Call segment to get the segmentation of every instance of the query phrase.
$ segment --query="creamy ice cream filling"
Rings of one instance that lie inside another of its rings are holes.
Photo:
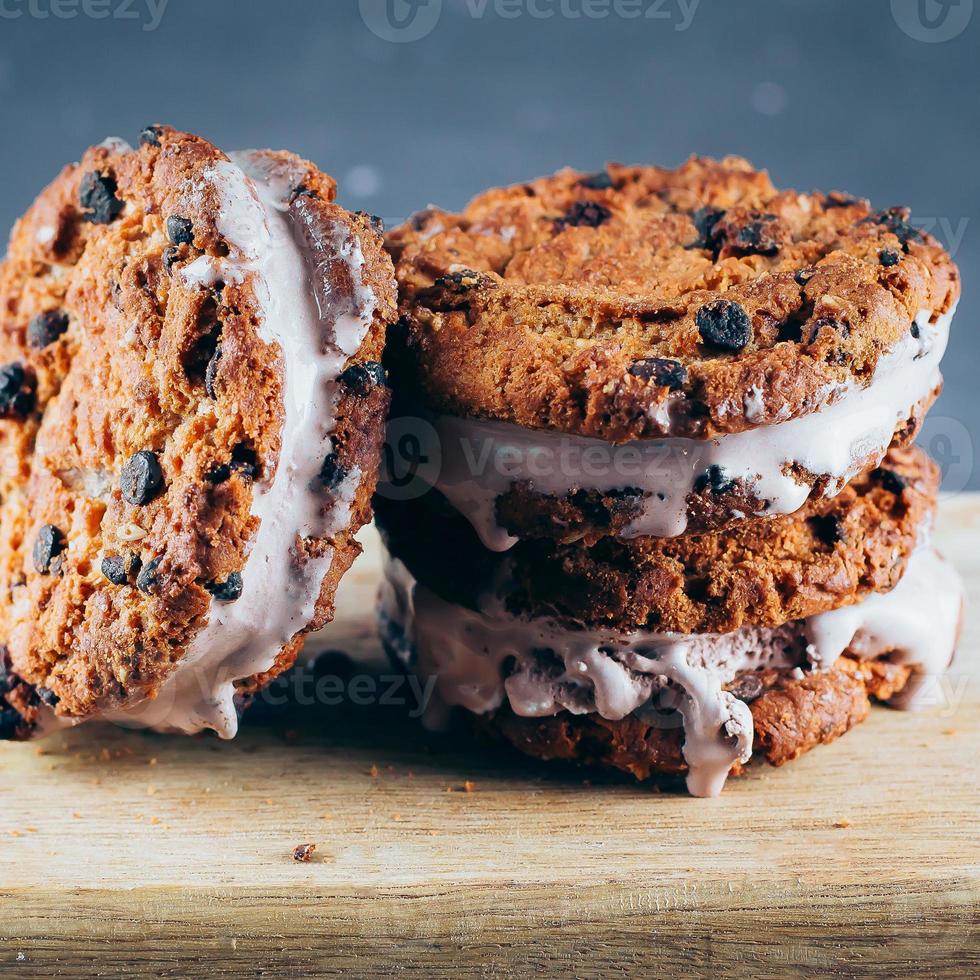
[[[891,443],[897,426],[908,419],[915,405],[942,386],[939,364],[946,348],[953,310],[939,317],[923,310],[904,339],[880,359],[870,384],[847,383],[823,408],[800,417],[708,440],[674,437],[638,440],[617,446],[599,440],[491,421],[442,415],[425,417],[418,428],[417,458],[429,464],[419,469],[419,477],[432,483],[470,522],[487,548],[504,552],[518,541],[497,523],[496,500],[516,483],[528,482],[537,494],[563,496],[583,489],[608,493],[620,490],[638,496],[638,512],[621,536],[673,537],[685,532],[688,521],[688,498],[707,480],[740,483],[761,505],[754,514],[733,513],[733,518],[794,513],[808,500],[814,480],[823,479],[825,496],[833,496],[861,471],[880,462]],[[744,405],[732,406],[749,419],[763,414],[765,393],[754,388],[744,396]],[[813,474],[813,481],[800,480],[799,473]]]
[[[312,561],[300,555],[299,541],[308,538],[328,538],[348,526],[360,474],[351,472],[339,488],[329,493],[317,478],[325,457],[331,452],[339,390],[337,380],[347,360],[356,353],[371,326],[377,299],[363,281],[364,259],[358,242],[344,223],[325,228],[320,221],[307,220],[301,206],[288,207],[296,182],[280,162],[261,152],[247,150],[211,167],[202,179],[218,190],[221,207],[216,223],[230,250],[227,257],[202,256],[182,271],[187,288],[208,288],[216,282],[252,282],[259,311],[259,335],[266,344],[278,348],[284,377],[284,421],[276,470],[255,486],[251,512],[260,522],[242,573],[243,591],[237,602],[212,601],[208,619],[157,696],[133,708],[108,714],[107,721],[168,732],[194,733],[208,728],[229,739],[237,733],[238,719],[234,698],[236,682],[271,669],[283,647],[311,622],[322,585],[334,556],[331,551]],[[345,263],[355,288],[351,297],[333,288],[325,273],[331,260]]]
[[[397,656],[425,678],[435,678],[434,695],[427,708],[427,721],[435,727],[444,722],[447,708],[457,706],[477,714],[491,713],[505,704],[519,717],[594,713],[613,722],[636,713],[658,725],[682,725],[689,792],[700,797],[719,794],[734,763],[747,762],[752,753],[754,726],[749,706],[724,689],[741,671],[771,668],[810,670],[830,667],[845,650],[866,660],[881,657],[914,667],[914,676],[895,705],[910,709],[935,702],[940,678],[953,656],[964,596],[958,574],[925,542],[912,555],[903,578],[892,592],[872,595],[857,604],[770,629],[748,627],[725,635],[685,635],[647,631],[623,632],[610,629],[574,629],[552,618],[524,618],[508,613],[499,597],[488,598],[477,611],[449,603],[415,581],[403,562],[389,557],[379,610],[384,636]]]

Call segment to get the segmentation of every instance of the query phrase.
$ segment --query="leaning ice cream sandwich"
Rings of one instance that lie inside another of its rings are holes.
[[[685,773],[692,793],[712,795],[756,753],[779,763],[850,728],[866,712],[869,697],[915,704],[952,657],[962,600],[957,578],[928,547],[937,478],[921,452],[905,453],[942,386],[939,365],[959,291],[959,273],[942,246],[910,224],[907,209],[877,210],[847,195],[780,191],[743,160],[692,160],[677,169],[611,166],[599,174],[565,173],[479,196],[459,215],[430,209],[388,235],[400,289],[400,318],[388,355],[398,398],[390,433],[393,463],[381,515],[392,557],[382,614],[386,641],[396,656],[435,678],[441,699],[533,755],[599,762],[638,774]],[[773,730],[780,716],[792,730]]]
[[[138,148],[111,138],[62,171],[14,228],[0,280],[0,738],[25,738],[95,718],[165,731],[236,733],[240,707],[256,689],[291,665],[307,632],[331,620],[336,587],[360,549],[353,536],[369,518],[389,397],[380,363],[386,325],[394,317],[394,276],[375,221],[337,206],[334,180],[289,152],[253,151],[227,155],[202,138],[154,125],[141,132]]]

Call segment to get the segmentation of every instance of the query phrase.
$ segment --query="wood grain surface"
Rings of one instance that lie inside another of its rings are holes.
[[[338,973],[507,976],[535,971],[573,976],[753,976],[976,975],[980,964],[980,632],[975,612],[980,591],[980,497],[945,500],[937,539],[969,582],[971,597],[960,654],[946,685],[948,704],[915,716],[878,708],[860,729],[780,770],[758,766],[712,801],[532,763],[461,738],[428,736],[407,716],[418,702],[387,677],[372,630],[378,555],[375,539],[345,583],[340,614],[324,645],[373,659],[378,668],[304,670],[254,709],[237,741],[171,738],[94,726],[35,745],[0,745],[0,972],[20,977],[154,974],[161,976],[313,975]],[[296,862],[293,849],[308,842],[318,845],[311,862]]]

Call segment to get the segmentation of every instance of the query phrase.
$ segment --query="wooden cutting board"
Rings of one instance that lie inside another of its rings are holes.
[[[980,496],[945,500],[938,539],[969,582],[972,602],[946,708],[915,716],[878,708],[859,730],[779,771],[760,765],[714,800],[698,800],[625,782],[587,782],[577,770],[549,768],[468,743],[425,736],[397,705],[369,704],[371,679],[357,682],[338,707],[260,706],[233,744],[210,738],[180,739],[95,727],[57,736],[43,745],[0,745],[0,970],[18,976],[132,974],[215,976],[348,971],[359,976],[392,973],[509,975],[543,968],[568,975],[809,976],[909,973],[916,965],[950,978],[976,975],[980,962],[980,626],[974,613],[980,590]],[[340,615],[327,636],[333,648],[379,658],[373,631],[373,598],[379,566],[374,537],[345,584]],[[318,845],[311,862],[298,863],[291,852],[305,842]]]

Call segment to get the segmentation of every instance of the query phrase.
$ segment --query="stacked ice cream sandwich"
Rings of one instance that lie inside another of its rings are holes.
[[[409,668],[436,679],[431,714],[461,708],[479,725],[531,755],[612,766],[642,777],[684,774],[692,794],[711,796],[756,755],[778,765],[842,734],[867,716],[872,698],[905,707],[931,701],[955,647],[962,607],[961,584],[928,542],[938,487],[937,469],[912,442],[941,387],[940,363],[959,292],[958,271],[940,244],[911,226],[907,209],[877,210],[847,195],[777,191],[766,174],[732,157],[721,162],[693,159],[676,170],[615,166],[593,176],[570,172],[481,195],[461,214],[427,210],[388,236],[400,286],[401,318],[388,347],[397,403],[388,441],[394,459],[377,508],[390,553],[380,612],[386,645]]]

